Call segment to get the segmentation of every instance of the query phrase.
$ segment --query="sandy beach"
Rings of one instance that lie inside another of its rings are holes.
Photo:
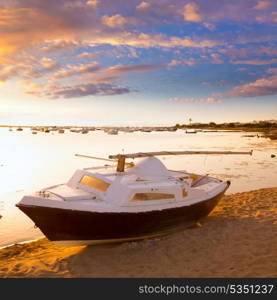
[[[117,277],[277,277],[277,187],[228,195],[224,197],[214,211],[205,219],[198,223],[195,227],[160,238],[117,244],[75,247],[59,247],[45,239],[23,244],[17,244],[0,250],[0,277]]]

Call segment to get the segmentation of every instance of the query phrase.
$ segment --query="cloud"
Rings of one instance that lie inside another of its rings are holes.
[[[100,53],[102,52],[98,51],[93,53],[85,52],[84,52],[78,55],[77,56],[78,59],[89,59],[94,58],[92,59],[96,58],[102,54]]]
[[[144,33],[139,24],[147,24],[154,17],[156,22],[163,22],[164,17],[172,22],[178,16],[175,5],[167,6],[160,4],[155,11],[156,16],[147,16],[143,14],[137,19],[135,6],[134,11],[130,11],[128,16],[123,16],[121,13],[104,10],[97,14],[88,9],[88,5],[93,6],[97,5],[98,1],[67,1],[63,0],[57,1],[52,0],[46,1],[22,0],[11,2],[4,7],[0,5],[0,13],[1,17],[0,28],[0,55],[6,55],[17,54],[21,51],[42,51],[46,53],[64,52],[68,53],[80,47],[91,44],[127,45],[133,47],[208,47],[213,46],[218,43],[205,38],[178,37],[173,35],[167,35],[158,33],[154,34]],[[197,11],[197,6],[191,3],[187,6],[187,10],[191,9]],[[146,7],[148,2],[144,1],[140,3],[142,7]],[[112,6],[112,2],[107,1],[107,7]],[[77,8],[68,9],[70,5],[77,6]],[[28,42],[26,42],[26,36],[28,36]],[[171,18],[167,15],[168,10]],[[163,13],[162,17],[159,16]]]
[[[82,9],[87,6],[86,5],[86,4],[80,1],[67,1],[69,2],[65,2],[63,6],[67,9]]]
[[[100,4],[100,1],[98,0],[89,0],[86,2],[87,6],[95,8]]]
[[[271,14],[271,18],[272,22],[275,22],[276,24],[277,20],[277,12],[272,12]]]
[[[43,57],[40,61],[41,65],[46,69],[52,69],[58,66],[58,63],[53,60],[53,59],[45,57]]]
[[[148,2],[142,1],[138,6],[137,4],[136,9],[139,10],[143,10],[147,9],[152,5]]]
[[[51,79],[54,80],[62,79],[74,76],[85,74],[90,75],[88,76],[94,75],[94,80],[102,80],[99,78],[109,78],[117,76],[121,74],[133,72],[145,72],[157,69],[162,66],[156,65],[147,65],[143,64],[135,65],[117,65],[105,68],[101,70],[99,62],[93,62],[88,64],[74,65],[69,65],[67,69],[61,69],[54,73]]]
[[[211,53],[212,63],[215,64],[219,64],[223,63],[223,60],[222,60],[220,55],[215,53],[213,53],[212,55]]]
[[[221,103],[221,101],[217,99],[212,97],[204,98],[180,98],[176,97],[174,98],[169,98],[168,100],[169,102],[178,103]]]
[[[268,9],[271,4],[271,2],[267,0],[259,0],[254,8],[256,10],[264,10]]]
[[[207,28],[211,31],[214,31],[216,29],[216,25],[211,23],[205,22],[204,21],[203,26]]]
[[[169,67],[174,67],[182,65],[182,61],[173,59],[174,60],[172,60],[166,65]]]
[[[266,72],[268,73],[272,73],[273,74],[277,73],[277,68],[269,68],[269,70],[268,68]]]
[[[87,63],[89,64],[74,65],[70,65],[69,64],[68,69],[61,69],[54,73],[51,79],[49,80],[56,80],[78,75],[94,73],[96,71],[100,70],[100,65],[99,63],[94,61],[95,62]]]
[[[49,80],[56,80],[66,78],[74,75],[74,74],[73,70],[65,69],[61,69],[57,71],[56,71]]]
[[[103,0],[2,0],[0,6],[0,79],[4,81],[15,78],[20,79],[31,79],[35,82],[53,82],[76,86],[87,84],[107,83],[117,86],[114,82],[127,74],[138,72],[148,72],[160,68],[179,66],[193,66],[200,61],[207,63],[221,63],[228,60],[235,64],[269,65],[276,62],[276,50],[273,29],[271,22],[277,21],[277,13],[273,10],[274,2],[266,0],[259,1],[243,0],[236,4],[229,0],[214,0],[210,3],[204,0],[150,0],[138,0],[131,3],[126,0],[115,1]],[[94,62],[101,54],[101,62],[106,67],[101,67],[98,62]],[[268,23],[255,25],[255,18]],[[27,56],[34,56],[33,60],[27,60]],[[209,32],[217,29],[217,34]],[[168,63],[168,57],[174,58]],[[185,24],[184,20],[193,23]],[[228,23],[233,26],[223,26]]]
[[[23,62],[19,62],[15,60],[11,63],[1,66],[0,67],[0,82],[4,82],[15,77],[23,77],[35,75],[33,76],[39,77],[40,75],[34,70],[36,67],[36,62],[30,57]]]
[[[82,79],[83,81],[92,82],[111,82],[117,80],[121,76],[128,75],[131,73],[144,72],[144,73],[158,69],[164,67],[161,65],[148,65],[144,64],[132,65],[122,65],[118,65],[112,66],[98,71],[91,76],[83,77]]]
[[[174,59],[170,61],[167,65],[167,67],[174,67],[184,65],[190,66],[194,66],[196,64],[196,60],[194,58],[190,58],[188,59],[180,60],[176,60]]]
[[[222,98],[233,97],[252,97],[277,94],[277,75],[273,75],[273,76],[262,78],[252,82],[239,86],[234,87],[233,89],[222,94],[218,94],[217,96]]]
[[[154,70],[161,67],[158,65],[151,65],[141,64],[139,65],[116,65],[108,68],[104,70],[102,70],[102,72],[109,73],[117,73],[115,74],[134,72],[144,72]]]
[[[264,65],[277,63],[277,59],[260,60],[256,60],[252,59],[254,60],[242,60],[230,61],[234,64],[238,64],[253,65]]]
[[[9,79],[18,75],[20,71],[20,67],[19,69],[18,66],[8,65],[9,66],[2,67],[0,70],[0,81],[3,82]]]
[[[240,48],[238,48],[232,45],[227,45],[227,47],[217,50],[223,54],[227,55],[229,57],[234,61],[238,58],[246,58],[262,56],[277,56],[277,51],[276,47],[270,46],[258,46],[258,45],[254,47],[251,45],[247,45]],[[236,60],[242,62],[243,60]]]
[[[192,2],[185,4],[184,8],[183,15],[185,21],[194,22],[200,22],[202,19],[200,14],[199,13],[199,7],[196,3]]]
[[[137,49],[131,48],[129,48],[129,55],[127,55],[134,58],[138,58],[138,54],[136,50]]]
[[[1,18],[0,27],[0,44],[1,50],[0,54],[12,54],[24,49],[29,49],[43,43],[47,40],[55,40],[55,39],[71,41],[79,36],[81,37],[84,31],[87,30],[87,26],[88,14],[85,9],[75,11],[74,9],[69,10],[62,5],[66,1],[58,1],[57,4],[50,0],[46,2],[29,0],[23,0],[21,1],[11,1],[4,7],[0,5],[0,14]]]
[[[45,86],[43,89],[39,90],[38,89],[32,90],[27,90],[26,93],[27,94],[35,96],[44,97],[52,99],[65,98],[65,99],[70,98],[82,97],[89,96],[98,96],[115,95],[119,95],[123,94],[130,93],[129,88],[117,85],[106,83],[97,83],[99,84],[92,83],[83,84],[70,86],[64,86],[62,87],[54,85]]]
[[[124,27],[128,22],[128,20],[124,17],[119,14],[115,14],[117,15],[110,16],[104,15],[102,18],[102,23],[107,26],[113,28],[119,27],[120,28]]]
[[[206,37],[192,37],[192,35],[183,38],[170,34],[159,37],[161,32],[160,25],[179,23],[181,16],[184,20],[197,23],[203,21],[203,26],[213,31],[216,26],[212,23],[227,19],[249,22],[260,16],[260,11],[256,9],[249,11],[254,4],[247,0],[242,2],[238,5],[226,0],[214,0],[212,4],[205,1],[190,1],[184,5],[182,1],[151,1],[151,5],[148,1],[137,2],[137,5],[131,5],[125,0],[121,1],[118,5],[114,1],[78,0],[41,1],[35,0],[21,0],[19,1],[4,1],[5,5],[0,6],[1,21],[0,26],[0,54],[10,54],[31,47],[38,47],[48,40],[50,44],[44,46],[44,51],[66,51],[77,46],[79,42],[84,42],[89,40],[93,43],[108,43],[114,45],[127,45],[137,47],[143,47],[149,43],[153,47],[161,47],[165,44],[180,47],[197,47],[214,46],[215,42]],[[148,33],[150,39],[154,38],[151,43],[141,36],[151,27],[152,34]],[[276,15],[273,11],[269,19],[273,21],[277,19]],[[100,5],[102,9],[97,11],[89,9]],[[69,5],[77,8],[68,9]],[[260,3],[268,3],[265,0]],[[28,43],[25,41],[28,35]],[[59,41],[52,44],[51,41]]]
[[[174,36],[168,36],[164,34],[154,34],[138,33],[124,32],[120,35],[110,38],[106,39],[102,38],[102,42],[107,41],[105,42],[114,45],[125,45],[144,48],[158,47],[171,48],[177,47],[184,48],[198,48],[213,47],[219,44],[218,41],[206,39],[194,40],[189,37],[184,37],[182,38]]]
[[[81,73],[89,73],[94,72],[100,69],[100,64],[97,62],[95,61],[87,64],[83,64],[76,66],[74,65],[70,67],[75,71],[75,72],[83,74]]]
[[[72,51],[76,48],[82,46],[82,43],[72,40],[66,40],[58,39],[56,40],[46,41],[42,47],[41,49],[45,52],[48,53],[56,52],[61,51],[65,52]]]

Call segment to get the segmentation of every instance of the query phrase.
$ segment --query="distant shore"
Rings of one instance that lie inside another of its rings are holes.
[[[172,234],[165,237],[121,244],[114,244],[84,247],[59,247],[45,239],[23,244],[17,244],[0,250],[0,277],[209,277],[277,277],[277,263],[276,259],[277,247],[277,187],[226,195],[209,217],[201,221],[193,228]]]
[[[148,131],[176,131],[177,129],[182,130],[196,130],[205,132],[206,131],[216,131],[241,132],[239,131],[246,132],[255,132],[266,133],[277,128],[277,126],[275,123],[272,127],[264,126],[266,127],[244,126],[236,126],[222,125],[210,126],[206,124],[194,125],[181,125],[177,124],[172,126],[79,126],[81,125],[75,126],[57,126],[47,125],[43,126],[43,125],[38,126],[22,125],[0,125],[0,128],[8,128],[15,129],[19,128],[24,129],[39,130],[48,129],[52,130],[56,129],[68,129],[75,128],[91,130],[91,129],[95,130],[103,130],[113,128],[120,130],[129,129],[131,128],[135,130],[132,131],[139,131],[144,129],[148,129]]]

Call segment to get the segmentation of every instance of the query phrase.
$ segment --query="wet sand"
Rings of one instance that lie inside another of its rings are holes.
[[[24,244],[19,244],[0,250],[0,277],[137,277],[277,277],[277,187],[226,195],[212,213],[194,227],[165,237],[127,243],[81,247],[58,247],[46,239]]]

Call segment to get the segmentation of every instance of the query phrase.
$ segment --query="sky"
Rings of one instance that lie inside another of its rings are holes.
[[[154,0],[150,1],[130,0],[0,0],[0,124],[41,125],[173,125],[177,123],[200,122],[242,122],[277,119],[277,28],[277,2],[273,0]]]

